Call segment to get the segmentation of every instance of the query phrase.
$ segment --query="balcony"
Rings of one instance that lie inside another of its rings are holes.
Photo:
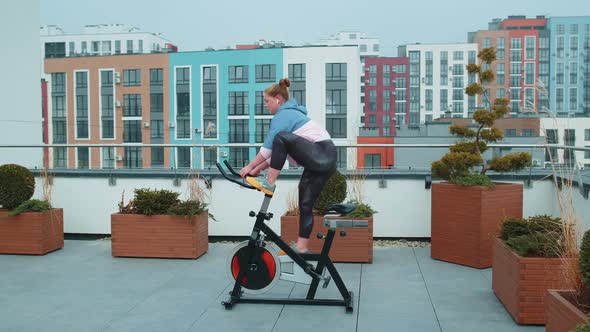
[[[51,331],[124,331],[139,330],[186,331],[238,331],[245,327],[257,331],[282,331],[300,329],[302,316],[309,326],[321,326],[322,331],[386,331],[392,328],[401,331],[545,331],[543,326],[521,326],[514,322],[491,288],[492,269],[480,270],[431,259],[428,243],[430,235],[430,204],[429,169],[423,165],[412,167],[362,171],[364,199],[376,210],[374,233],[374,258],[372,264],[337,264],[337,268],[354,296],[354,314],[346,314],[342,307],[318,307],[277,305],[239,304],[228,312],[221,305],[233,285],[227,276],[226,259],[235,242],[249,236],[253,221],[246,217],[248,211],[256,209],[264,197],[259,193],[240,189],[221,178],[214,169],[185,170],[171,169],[112,170],[90,169],[50,169],[54,174],[52,193],[53,205],[64,209],[66,239],[64,249],[42,256],[0,255],[1,276],[0,301],[4,309],[0,314],[3,329],[20,331],[38,330]],[[186,177],[196,174],[210,184],[210,210],[219,222],[209,222],[210,245],[207,254],[197,260],[115,258],[111,256],[110,229],[110,214],[115,212],[123,191],[127,198],[135,188],[147,186],[186,193],[189,182]],[[524,183],[524,215],[544,214],[559,215],[559,206],[550,169],[535,167],[519,173],[492,176],[495,180]],[[268,224],[278,232],[280,227],[277,218],[287,209],[287,195],[296,191],[301,171],[285,169],[282,174],[269,210],[277,216]],[[590,174],[584,171],[576,175],[577,186],[573,198],[584,229],[590,225],[590,205],[587,200]],[[306,286],[282,281],[264,296],[277,297],[300,297],[306,295]],[[338,291],[333,282],[325,289],[319,288],[318,296],[329,298],[338,297]],[[354,157],[359,146],[347,147],[347,156]],[[29,148],[8,148],[0,146],[5,154]],[[41,170],[36,170],[37,184],[42,183]],[[360,174],[355,170],[343,170],[346,175]],[[449,145],[430,145],[426,148],[445,148]],[[36,196],[40,196],[43,189],[37,188]],[[408,241],[390,241],[399,237]]]

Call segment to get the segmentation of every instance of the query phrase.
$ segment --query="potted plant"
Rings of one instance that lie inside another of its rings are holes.
[[[135,197],[126,205],[123,197],[119,205],[119,213],[111,214],[112,255],[124,257],[188,258],[195,259],[206,253],[208,249],[208,217],[214,218],[207,210],[207,204],[202,201],[191,199],[183,201],[178,200],[179,194],[166,190],[154,190],[143,188],[134,190]]]
[[[367,220],[369,226],[366,228],[350,228],[345,230],[347,236],[342,236],[337,232],[330,250],[330,258],[335,262],[348,262],[371,263],[373,256],[373,220],[372,215],[374,212],[367,204],[357,204],[357,208],[349,215],[340,217],[346,219]],[[324,243],[323,239],[316,238],[315,234],[320,233],[327,234],[328,228],[323,225],[323,216],[327,213],[326,209],[329,205],[342,203],[345,200],[347,191],[347,184],[346,177],[337,170],[334,175],[329,179],[314,205],[314,226],[312,234],[310,237],[309,247],[312,252],[320,253]],[[285,242],[296,241],[299,230],[299,219],[298,206],[295,199],[291,196],[288,201],[288,211],[281,218],[281,236]]]
[[[571,289],[563,289],[568,287],[563,287],[549,290],[545,301],[546,307],[546,332],[566,332],[573,331],[577,332],[590,331],[590,320],[588,316],[590,313],[590,230],[584,233],[581,246],[579,250],[579,255],[576,261],[577,265],[575,270],[565,268],[571,273],[563,278],[571,280],[573,284],[569,285]]]
[[[523,219],[509,218],[502,223],[500,237],[494,241],[493,255],[492,288],[497,297],[504,305],[515,321],[520,324],[545,324],[546,318],[544,307],[545,297],[548,289],[568,287],[567,279],[563,278],[562,271],[567,267],[568,261],[560,256],[564,240],[564,227],[561,219],[545,215],[539,215]]]
[[[64,247],[63,214],[63,209],[53,209],[47,200],[31,200],[35,187],[35,180],[32,174],[27,168],[14,164],[0,165],[0,254],[20,254],[43,255]]]
[[[500,172],[517,171],[531,165],[531,156],[527,153],[517,153],[496,157],[488,162],[483,155],[488,148],[488,144],[503,139],[503,134],[494,125],[495,120],[503,117],[509,112],[507,99],[495,99],[488,109],[479,109],[474,113],[473,118],[477,125],[474,129],[465,126],[451,125],[450,133],[460,138],[459,142],[450,147],[450,152],[444,155],[441,160],[432,163],[431,170],[433,176],[448,181],[433,184],[431,194],[431,258],[478,268],[489,268],[492,264],[492,244],[498,230],[498,220],[504,217],[522,218],[522,200],[523,188],[521,184],[505,183],[493,183],[486,174],[490,170]],[[495,50],[490,47],[479,52],[480,65],[470,64],[466,67],[468,72],[477,76],[477,82],[468,85],[465,89],[466,94],[470,96],[482,95],[484,99],[489,100],[488,94],[482,84],[494,81],[494,73],[490,70],[482,70],[482,63],[491,64],[495,59]]]

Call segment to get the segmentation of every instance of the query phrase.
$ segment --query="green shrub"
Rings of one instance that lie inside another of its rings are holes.
[[[464,186],[478,186],[493,187],[494,185],[490,178],[486,176],[475,173],[471,173],[467,175],[455,177],[452,182],[459,185]]]
[[[578,325],[572,330],[569,332],[590,332],[590,324],[582,324]]]
[[[526,235],[530,233],[529,226],[526,221],[523,219],[509,218],[502,223],[502,227],[500,233],[500,239],[505,241],[511,238],[519,236]]]
[[[330,178],[327,182],[325,186],[314,204],[314,208],[323,214],[326,212],[326,208],[331,204],[338,204],[343,202],[346,197],[347,190],[347,186],[346,177],[337,170]]]
[[[27,168],[14,164],[8,164],[0,166],[0,206],[6,209],[13,209],[29,199],[33,196],[35,185],[35,180],[31,172]]]
[[[547,215],[538,215],[523,219],[518,219],[512,218],[503,222],[500,232],[500,238],[515,252],[524,257],[540,257],[553,258],[558,257],[562,249],[563,241],[563,232],[561,223],[561,219],[552,217]]]
[[[167,190],[154,190],[142,188],[134,191],[135,194],[134,203],[136,213],[146,215],[159,215],[166,214],[171,207],[179,203],[179,193],[174,192]]]
[[[587,289],[590,289],[590,229],[584,233],[579,254],[580,255],[579,260],[580,271],[582,279],[582,282]]]
[[[49,202],[41,200],[36,199],[32,199],[24,202],[17,207],[8,214],[14,216],[26,212],[45,212],[51,209]]]
[[[212,214],[208,212],[207,208],[207,204],[200,201],[192,200],[186,200],[179,203],[169,208],[170,209],[166,212],[171,215],[184,216],[188,216],[191,220],[193,216],[198,215],[204,212],[207,212],[209,217],[214,220],[216,220]]]
[[[347,217],[356,218],[372,217],[377,211],[373,210],[370,206],[364,203],[352,202],[352,203],[357,205],[357,207],[350,213],[346,215]]]

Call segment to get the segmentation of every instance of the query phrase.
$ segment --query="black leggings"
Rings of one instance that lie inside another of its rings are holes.
[[[275,137],[273,143],[271,161],[270,166],[275,169],[281,170],[289,154],[298,164],[303,166],[304,170],[298,186],[299,192],[299,207],[300,213],[299,236],[303,238],[309,238],[313,228],[313,206],[320,193],[328,180],[332,176],[336,169],[337,154],[335,146],[331,140],[326,140],[318,142],[311,142],[306,139],[288,132],[280,132]]]

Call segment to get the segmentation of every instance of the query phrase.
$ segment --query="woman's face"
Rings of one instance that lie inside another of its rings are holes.
[[[281,99],[277,96],[273,97],[266,94],[264,94],[265,107],[271,114],[275,114],[278,110],[282,103],[281,104]]]

